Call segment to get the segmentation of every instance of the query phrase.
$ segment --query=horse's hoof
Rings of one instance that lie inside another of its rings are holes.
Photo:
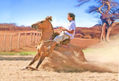
[[[27,70],[31,68],[32,67],[28,66],[27,67],[20,69],[23,70]]]
[[[27,67],[23,68],[20,70],[27,70],[29,68]]]
[[[31,71],[38,71],[38,69],[36,68],[30,68]]]
[[[30,70],[32,71],[40,71],[38,69],[34,68],[32,69]]]
[[[25,68],[32,71],[36,71],[34,70],[38,71],[38,69],[36,68],[31,67],[27,67]]]

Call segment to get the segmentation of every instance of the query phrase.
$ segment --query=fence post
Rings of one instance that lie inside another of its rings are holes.
[[[3,42],[4,40],[3,47],[4,45],[3,50],[4,51],[6,51],[6,34],[4,34],[4,37]]]
[[[24,42],[24,46],[27,46],[27,32],[24,32],[24,38],[25,36]]]
[[[31,31],[31,35],[30,42],[32,46],[32,33]]]
[[[11,33],[10,38],[10,49],[9,49],[11,52],[12,48],[12,43],[13,35]]]
[[[18,50],[20,47],[20,41],[21,33],[19,33],[18,36]]]
[[[33,44],[35,44],[35,33],[33,31]]]
[[[40,34],[41,33],[37,33],[37,44],[39,44]]]
[[[37,35],[35,31],[34,36],[34,44],[36,44],[36,35]]]

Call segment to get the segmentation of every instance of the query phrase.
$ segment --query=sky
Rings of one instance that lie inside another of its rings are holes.
[[[76,16],[76,26],[79,27],[89,27],[93,26],[99,22],[99,18],[98,16],[94,14],[90,14],[86,13],[86,9],[94,2],[91,2],[80,7],[77,7],[78,3],[77,0],[0,0],[0,23],[16,23],[18,26],[22,25],[29,26],[36,22],[40,21],[44,19],[48,16],[52,16],[53,18],[53,22],[52,20],[53,27],[60,26],[66,27],[68,22],[67,18],[67,14],[70,12],[75,14]]]

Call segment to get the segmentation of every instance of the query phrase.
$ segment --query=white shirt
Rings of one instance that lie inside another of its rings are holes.
[[[71,21],[70,22],[68,28],[69,31],[70,31],[74,30],[73,34],[69,33],[69,32],[65,31],[65,34],[69,35],[71,40],[72,39],[73,39],[75,34],[76,24],[75,26],[75,21],[73,20]]]

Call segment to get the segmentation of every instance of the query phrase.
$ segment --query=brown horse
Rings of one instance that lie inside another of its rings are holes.
[[[53,45],[53,41],[51,40],[55,37],[52,37],[57,35],[55,34],[51,23],[52,17],[50,16],[48,17],[46,17],[46,19],[42,21],[36,23],[32,25],[32,28],[34,28],[38,30],[41,30],[42,35],[41,36],[40,43],[37,48],[38,52],[37,50],[37,53],[33,59],[30,63],[26,68],[27,69],[37,70],[39,66],[45,58],[46,57],[47,57],[51,54],[54,49],[51,51],[52,50],[48,48],[52,45]],[[77,47],[70,44],[69,47],[77,52],[79,52],[80,53],[81,61],[86,61],[85,57],[84,56],[83,51],[79,48],[81,47]],[[38,60],[39,59],[40,59],[36,67],[37,68],[32,68],[31,66],[34,62]],[[66,39],[65,41],[67,41]]]

